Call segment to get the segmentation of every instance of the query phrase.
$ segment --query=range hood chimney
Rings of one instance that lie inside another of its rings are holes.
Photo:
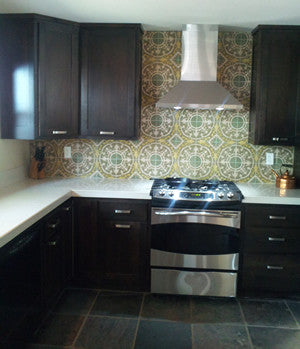
[[[181,78],[178,84],[174,87],[156,103],[156,107],[180,109],[182,108],[193,109],[215,109],[220,110],[227,109],[231,109],[239,110],[243,107],[239,101],[235,98],[224,88],[217,82],[217,63],[218,41],[218,26],[214,25],[203,25],[189,24],[185,26],[182,35],[182,59]]]

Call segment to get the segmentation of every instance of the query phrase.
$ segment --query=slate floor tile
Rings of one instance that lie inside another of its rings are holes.
[[[165,349],[169,348],[174,349],[189,349],[192,347],[191,336],[191,325],[186,323],[182,323],[165,321],[158,321],[142,320],[139,325],[135,346],[135,349]]]
[[[267,327],[256,327],[252,326],[248,327],[251,338],[253,344],[253,348],[258,349],[295,349],[300,347],[300,331],[291,329],[283,329]]]
[[[74,289],[66,289],[63,293],[58,302],[56,306],[54,307],[53,312],[66,314],[85,315],[87,314],[98,293],[96,290]]]
[[[106,292],[99,294],[95,303],[91,311],[91,315],[109,316],[124,317],[138,317],[140,310],[142,302],[143,296],[142,294],[128,293],[124,293],[112,292],[110,293]]]
[[[298,322],[299,326],[300,324],[300,301],[287,301],[287,303],[294,316]]]
[[[251,300],[242,299],[240,301],[246,321],[247,325],[262,326],[280,327],[291,328],[297,328],[297,324],[283,301]]]
[[[62,346],[71,346],[73,343],[79,330],[83,323],[84,317],[79,315],[72,315],[58,314],[52,313],[46,320],[42,325],[33,339],[32,343]]]
[[[145,296],[141,317],[142,315],[142,318],[151,320],[152,319],[167,320],[172,321],[189,322],[191,321],[190,298],[185,296],[161,295],[149,294]]]
[[[193,349],[228,349],[251,348],[247,332],[245,326],[234,326],[221,324],[196,324],[192,325],[193,339]]]
[[[204,298],[199,298],[193,297],[191,301],[192,317],[192,322],[195,323],[220,324],[224,324],[239,325],[243,324],[243,321],[241,313],[240,308],[236,299],[226,299]]]
[[[89,317],[86,322],[75,344],[74,349],[100,349],[104,348],[111,349],[131,349],[133,344],[137,324],[137,320],[133,319],[126,319],[99,317]]]

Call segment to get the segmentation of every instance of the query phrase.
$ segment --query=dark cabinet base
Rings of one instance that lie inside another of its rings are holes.
[[[147,201],[139,200],[89,199],[79,198],[75,200],[75,269],[74,284],[83,287],[93,287],[111,289],[135,291],[149,291],[150,287],[150,236],[147,221],[149,205]]]

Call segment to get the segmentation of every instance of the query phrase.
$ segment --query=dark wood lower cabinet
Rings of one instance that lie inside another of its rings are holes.
[[[150,270],[150,236],[147,221],[149,205],[147,201],[140,200],[88,199],[81,199],[75,199],[75,280],[83,286],[94,286],[113,289],[142,291],[149,290]]]
[[[248,204],[243,206],[243,225],[241,230],[242,244],[239,286],[240,295],[251,296],[277,296],[281,297],[290,296],[300,296],[300,275],[299,271],[300,251],[300,235],[299,226],[300,222],[299,211],[299,206],[285,205],[270,205]]]
[[[72,200],[68,200],[44,218],[42,224],[43,229],[42,236],[42,294],[45,305],[49,304],[53,301],[73,275],[73,237],[72,214]]]

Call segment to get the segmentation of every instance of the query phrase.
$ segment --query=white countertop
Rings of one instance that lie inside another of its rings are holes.
[[[55,179],[35,180],[29,179],[14,185],[0,188],[0,247],[1,247],[40,219],[69,198],[74,197],[114,198],[127,199],[142,199],[147,200],[151,199],[150,195],[150,191],[153,181],[149,180],[135,179],[109,179],[101,178],[97,179],[83,178],[59,179]],[[243,203],[275,204],[300,205],[300,189],[291,189],[283,191],[275,187],[275,184],[254,184],[236,183],[244,196]]]
[[[282,189],[276,188],[275,184],[262,184],[240,183],[235,183],[241,191],[244,197],[243,203],[268,204],[273,204],[296,205],[300,205],[300,189]]]
[[[0,188],[0,247],[1,247],[57,207],[62,203],[72,196],[77,197],[111,198],[130,199],[150,199],[150,191],[153,181],[148,180],[132,179],[125,180],[119,179],[106,179],[102,178],[98,179],[73,179],[55,179],[35,180],[29,179],[11,186]]]

